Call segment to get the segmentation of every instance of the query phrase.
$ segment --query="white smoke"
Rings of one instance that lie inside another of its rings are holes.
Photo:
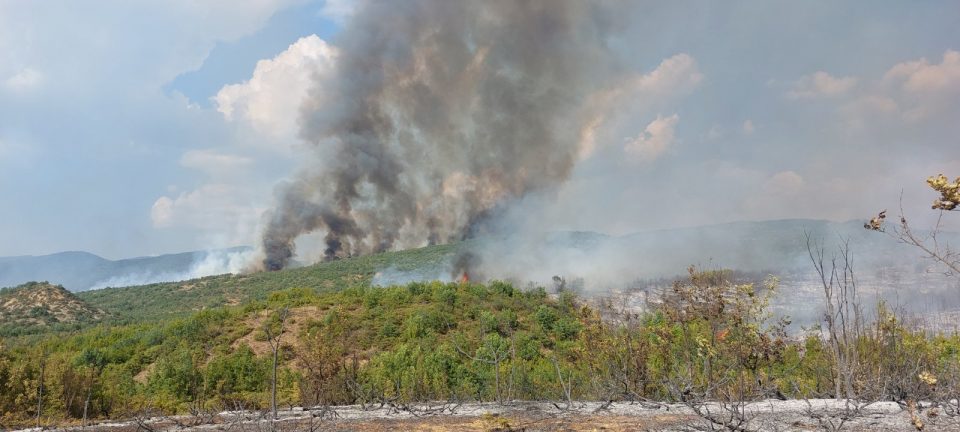
[[[110,287],[136,286],[167,282],[175,282],[223,274],[234,274],[242,272],[249,262],[257,258],[254,250],[244,249],[246,250],[217,250],[203,252],[187,271],[177,272],[162,272],[146,271],[130,273],[112,277],[97,282],[89,289],[98,289]]]

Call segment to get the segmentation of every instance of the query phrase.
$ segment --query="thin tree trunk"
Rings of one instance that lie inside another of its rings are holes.
[[[277,380],[278,358],[278,352],[279,344],[277,344],[277,348],[273,349],[273,366],[272,375],[271,404],[273,416],[274,420],[278,418],[276,398],[277,396]]]
[[[277,376],[279,351],[281,348],[281,342],[285,327],[285,322],[289,315],[289,307],[285,307],[278,311],[279,328],[275,335],[268,324],[264,330],[268,337],[268,341],[273,351],[272,377],[271,384],[271,408],[274,420],[278,419],[277,406]]]
[[[507,389],[506,400],[513,400],[514,376],[515,376],[516,360],[515,337],[511,330],[510,338],[511,336],[510,357],[510,373],[508,379],[508,384]]]
[[[500,384],[500,375],[499,360],[494,362],[495,374],[495,384],[496,398],[499,404],[502,404],[503,402],[501,395]]]
[[[556,358],[552,358],[553,363],[555,367],[558,377],[558,379],[562,389],[564,397],[566,398],[566,407],[569,409],[572,405],[572,400],[569,376],[567,382],[564,382],[563,376],[560,368],[559,367],[559,363]]]
[[[36,419],[36,424],[39,429],[41,426],[41,420],[42,406],[44,385],[45,375],[45,359],[41,358],[40,365],[40,376],[38,388],[37,412]],[[42,357],[45,354],[41,354]]]
[[[83,414],[82,427],[87,427],[88,409],[92,392],[92,382],[88,389],[83,410]]]

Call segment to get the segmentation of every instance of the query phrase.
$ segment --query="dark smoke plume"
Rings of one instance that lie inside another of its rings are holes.
[[[495,209],[532,192],[547,192],[567,179],[598,116],[588,101],[616,77],[619,69],[609,44],[622,24],[616,21],[624,4],[580,0],[502,1],[393,0],[364,3],[337,41],[340,52],[333,80],[319,81],[301,111],[301,137],[317,148],[318,159],[290,182],[281,186],[263,238],[265,269],[282,269],[294,254],[294,241],[302,234],[317,231],[325,233],[327,259],[458,240],[470,233]]]
[[[475,280],[482,281],[486,279],[479,272],[480,257],[476,254],[468,250],[459,252],[453,259],[450,279],[456,281],[462,281]]]

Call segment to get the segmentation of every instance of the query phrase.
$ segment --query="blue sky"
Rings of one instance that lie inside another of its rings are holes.
[[[842,220],[866,216],[884,207],[895,207],[902,189],[907,209],[924,210],[933,199],[922,183],[932,173],[960,174],[960,7],[954,2],[689,2],[652,3],[636,10],[616,48],[643,87],[620,103],[590,156],[580,162],[573,175],[548,202],[538,202],[544,228],[587,229],[616,233],[727,221],[803,217]],[[0,1],[0,240],[0,255],[42,254],[66,250],[85,250],[113,258],[255,243],[264,210],[271,206],[275,184],[299,170],[306,149],[297,137],[298,101],[310,90],[323,92],[323,73],[335,64],[338,30],[354,9],[349,1],[258,0],[254,1]]]

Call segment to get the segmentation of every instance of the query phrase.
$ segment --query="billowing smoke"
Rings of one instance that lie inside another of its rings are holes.
[[[581,0],[501,1],[434,1],[403,0],[364,3],[337,42],[340,51],[334,76],[320,79],[302,107],[300,136],[317,149],[317,158],[290,182],[282,185],[263,236],[264,266],[268,271],[283,268],[294,255],[294,244],[300,234],[324,232],[327,259],[459,240],[481,229],[485,220],[511,202],[534,192],[548,193],[567,178],[597,123],[596,106],[586,102],[616,79],[621,70],[610,46],[622,24],[617,19],[624,5]]]

